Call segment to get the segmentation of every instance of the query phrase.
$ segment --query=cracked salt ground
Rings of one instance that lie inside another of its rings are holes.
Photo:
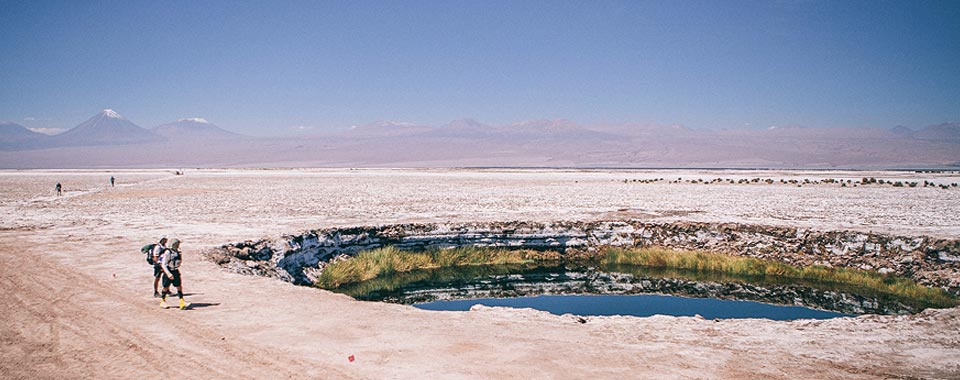
[[[959,237],[960,191],[917,188],[842,188],[823,185],[796,187],[753,185],[623,184],[623,178],[705,176],[797,178],[876,176],[959,182],[948,175],[876,172],[696,172],[500,170],[275,170],[189,170],[181,177],[162,171],[140,171],[142,177],[126,182],[127,175],[114,173],[125,186],[55,201],[24,202],[49,192],[58,180],[69,190],[106,187],[106,171],[0,172],[0,288],[8,296],[0,315],[0,372],[3,378],[276,378],[610,379],[633,378],[720,379],[793,379],[960,378],[960,313],[958,309],[930,310],[910,316],[877,316],[786,322],[751,319],[714,321],[689,317],[590,317],[588,322],[531,310],[477,307],[466,313],[429,312],[402,305],[355,301],[346,296],[265,278],[233,274],[200,257],[200,252],[226,243],[265,238],[318,228],[421,222],[445,222],[594,220],[622,208],[661,212],[702,210],[644,221],[738,222],[828,230],[849,229],[914,237],[924,235],[943,238]],[[149,290],[152,273],[136,250],[165,234],[184,240],[183,271],[190,302],[217,305],[178,313],[159,313]],[[182,358],[177,366],[158,365],[173,346]],[[351,202],[362,187],[367,188],[363,205]],[[245,213],[246,207],[259,207],[260,214]]]

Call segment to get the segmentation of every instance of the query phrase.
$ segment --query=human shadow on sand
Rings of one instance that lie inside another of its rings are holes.
[[[219,303],[210,303],[198,302],[196,303],[190,303],[186,308],[186,310],[199,309],[199,308],[212,307],[218,306],[221,304]]]

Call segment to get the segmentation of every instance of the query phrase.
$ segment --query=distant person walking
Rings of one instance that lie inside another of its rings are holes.
[[[110,178],[110,183],[111,187],[114,187],[115,185],[115,179],[112,175]]]
[[[184,300],[182,286],[180,270],[179,270],[182,259],[182,255],[179,249],[180,242],[177,238],[171,241],[170,247],[166,249],[160,258],[161,267],[165,275],[162,280],[163,286],[162,300],[160,304],[162,308],[166,309],[168,307],[165,301],[168,295],[170,294],[169,289],[170,285],[175,286],[178,291],[177,295],[179,299],[179,307],[182,311],[187,306]]]
[[[161,298],[160,289],[160,284],[161,278],[164,274],[160,261],[162,255],[167,248],[166,244],[168,240],[166,237],[162,237],[148,254],[152,256],[153,267],[154,269],[153,293],[155,298]]]
[[[61,183],[57,182],[55,186],[55,190],[57,194],[57,196],[61,196],[62,194],[62,188]]]

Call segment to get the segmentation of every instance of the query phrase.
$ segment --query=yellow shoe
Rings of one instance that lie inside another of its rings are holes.
[[[183,310],[185,309],[187,305],[184,300],[184,299],[181,298],[179,301],[179,309]]]
[[[168,306],[165,301],[165,299],[162,299],[160,303],[160,307],[167,310]]]

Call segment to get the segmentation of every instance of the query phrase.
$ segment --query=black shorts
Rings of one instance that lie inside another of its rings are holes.
[[[173,279],[171,279],[164,274],[162,278],[162,283],[164,288],[168,287],[172,285],[176,287],[181,287],[181,276],[179,270],[174,270],[170,272],[173,276]]]
[[[164,275],[164,273],[161,266],[158,264],[154,264],[153,268],[154,270],[154,278],[159,277]]]

